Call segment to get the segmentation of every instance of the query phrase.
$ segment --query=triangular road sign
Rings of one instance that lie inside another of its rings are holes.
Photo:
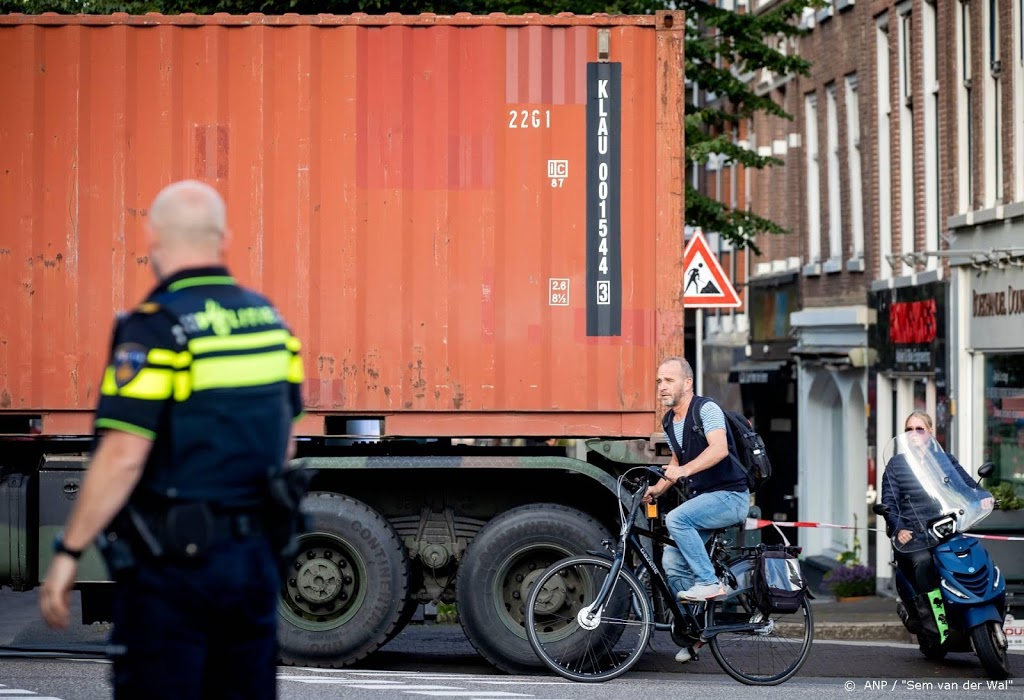
[[[696,229],[685,249],[683,259],[684,283],[683,307],[722,308],[734,308],[743,305],[717,258],[711,251],[700,229]]]

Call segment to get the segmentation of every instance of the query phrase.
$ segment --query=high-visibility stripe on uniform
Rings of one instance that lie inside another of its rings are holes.
[[[234,278],[230,276],[216,275],[212,276],[206,276],[185,278],[171,284],[166,288],[171,292],[177,291],[181,289],[198,286],[213,285],[235,285],[236,283]]]
[[[247,350],[279,345],[287,347],[290,336],[287,330],[280,329],[275,330],[224,336],[206,336],[189,340],[188,345],[189,349],[193,355],[197,355],[222,351]]]
[[[289,361],[287,376],[288,382],[294,384],[302,384],[304,381],[304,370],[301,356],[296,355],[292,355]]]
[[[192,378],[189,370],[174,372],[174,400],[177,402],[182,402],[188,399],[192,391]]]
[[[134,434],[151,439],[155,439],[156,435],[153,431],[147,429],[124,421],[106,418],[98,418],[95,422],[95,426],[98,430],[103,428],[117,430]]]
[[[171,398],[173,387],[173,371],[169,369],[147,367],[142,369],[129,381],[118,389],[117,395],[128,398],[133,398],[147,400],[161,400]]]
[[[146,367],[140,370],[130,381],[119,387],[115,379],[115,371],[113,367],[108,367],[105,373],[100,392],[104,395],[147,400],[161,400],[169,398],[172,394],[173,384],[173,373],[170,369]]]
[[[264,353],[193,359],[191,375],[193,392],[219,388],[233,388],[257,386],[287,381],[292,355],[288,350],[282,350]]]
[[[147,355],[147,362],[151,365],[169,367],[179,369],[187,367],[191,360],[191,354],[187,352],[176,352],[168,349],[158,348],[152,348]]]
[[[115,370],[112,366],[108,366],[105,371],[101,385],[101,394],[109,396],[116,395],[118,389],[115,377]]]

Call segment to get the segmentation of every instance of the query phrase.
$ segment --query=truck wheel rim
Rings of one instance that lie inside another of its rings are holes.
[[[556,587],[561,587],[535,608],[535,614],[543,630],[538,633],[546,643],[562,640],[578,632],[581,625],[578,621],[580,614],[590,606],[583,601],[593,601],[596,588],[593,577],[582,570],[582,566],[578,565],[562,571],[557,575],[548,580],[550,585],[553,581]]]
[[[530,546],[521,548],[509,556],[505,558],[494,579],[493,598],[498,615],[504,625],[519,637],[526,639],[525,626],[525,603],[530,590],[530,586],[540,573],[556,561],[570,554],[567,550],[547,544],[540,546]]]
[[[366,568],[362,558],[342,540],[328,533],[309,533],[300,538],[299,551],[285,575],[279,609],[285,619],[297,627],[312,631],[322,631],[336,628],[348,622],[359,610],[365,598]]]

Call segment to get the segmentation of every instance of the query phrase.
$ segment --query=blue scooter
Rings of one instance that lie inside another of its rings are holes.
[[[893,543],[892,567],[897,590],[901,599],[896,609],[907,630],[917,636],[921,652],[930,659],[941,660],[949,652],[970,652],[972,647],[989,677],[1002,680],[1009,675],[1008,642],[1002,627],[1006,612],[1005,581],[979,539],[964,533],[991,513],[994,503],[991,494],[965,482],[948,456],[930,435],[910,432],[899,435],[885,447],[886,468],[883,478],[882,502],[874,505],[873,512],[887,519],[887,532]],[[916,581],[908,579],[896,562],[896,551],[912,556],[918,552],[930,552],[936,586],[933,590],[917,590]],[[982,479],[992,473],[995,465],[987,462],[977,470]]]

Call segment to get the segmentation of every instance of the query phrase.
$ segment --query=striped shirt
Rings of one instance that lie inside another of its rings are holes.
[[[726,426],[724,414],[720,407],[712,401],[705,401],[700,412],[701,420],[704,430],[705,437],[712,432],[719,429],[724,430]],[[673,428],[676,440],[681,447],[683,446],[683,435],[684,421],[673,421]],[[668,440],[667,434],[665,439]]]

